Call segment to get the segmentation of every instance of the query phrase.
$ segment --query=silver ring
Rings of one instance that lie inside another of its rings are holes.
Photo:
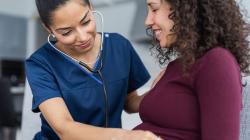
[[[156,140],[160,140],[162,139],[158,136]]]

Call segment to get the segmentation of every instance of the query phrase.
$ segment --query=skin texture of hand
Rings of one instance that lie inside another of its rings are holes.
[[[112,140],[162,140],[162,139],[156,136],[156,135],[149,131],[135,130],[133,131],[128,131],[123,134],[125,135],[122,135],[122,138],[112,138]]]

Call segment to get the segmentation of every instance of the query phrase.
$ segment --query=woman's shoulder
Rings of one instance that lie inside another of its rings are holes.
[[[238,63],[235,57],[234,56],[228,49],[220,47],[215,47],[217,48],[214,48],[205,53],[202,57],[197,60],[193,68],[193,69],[195,72],[196,73],[209,73],[213,72],[218,73],[222,73],[226,71],[228,71],[240,73],[240,68]]]
[[[207,52],[201,57],[199,61],[203,62],[201,63],[216,62],[230,62],[237,63],[236,59],[232,53],[227,49],[222,47],[216,47],[212,49]]]
[[[205,53],[203,56],[196,60],[196,61],[192,68],[192,71],[197,74],[197,73],[211,71],[223,71],[227,69],[233,70],[240,71],[238,62],[237,61],[233,54],[227,49],[222,47],[215,47]]]

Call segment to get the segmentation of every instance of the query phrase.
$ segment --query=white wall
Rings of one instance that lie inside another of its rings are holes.
[[[248,8],[248,12],[250,12],[250,1],[248,0],[237,0],[241,5],[242,3],[242,7],[243,5],[247,10]]]
[[[0,13],[4,13],[12,15],[20,16],[25,17],[32,17],[34,13],[35,9],[35,0],[0,0]]]
[[[250,0],[235,0],[238,1],[238,2],[240,6],[243,11],[243,13],[245,9],[247,13],[248,12],[246,16],[244,12],[243,14],[244,16],[249,23],[250,21],[250,17],[249,19],[250,13]]]
[[[136,9],[136,4],[133,0],[129,2],[117,4],[111,4],[104,7],[98,7],[94,10],[96,10],[100,11],[103,15],[104,19],[104,31],[113,32],[118,32],[127,37],[131,36],[130,35],[130,32],[134,17]]]

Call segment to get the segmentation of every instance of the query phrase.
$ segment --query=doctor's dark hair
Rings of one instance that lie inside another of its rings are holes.
[[[188,70],[195,61],[201,57],[208,51],[216,47],[222,47],[228,50],[233,54],[237,61],[240,67],[241,72],[245,73],[249,73],[250,57],[250,49],[249,42],[248,38],[250,34],[250,25],[244,20],[243,15],[247,11],[241,11],[238,4],[235,0],[161,0],[163,4],[165,1],[170,5],[172,13],[168,17],[173,20],[174,24],[172,30],[176,37],[176,41],[169,46],[171,47],[165,49],[160,47],[158,42],[155,41],[153,49],[156,54],[155,54],[161,64],[164,64],[170,60],[171,56],[176,55],[180,58],[184,71]]]
[[[41,20],[46,27],[47,27],[48,29],[51,24],[52,18],[51,20],[52,14],[57,8],[58,8],[62,6],[71,0],[36,0],[36,6]],[[86,5],[90,6],[90,1],[88,0],[77,0],[81,2],[82,1],[84,5]]]

